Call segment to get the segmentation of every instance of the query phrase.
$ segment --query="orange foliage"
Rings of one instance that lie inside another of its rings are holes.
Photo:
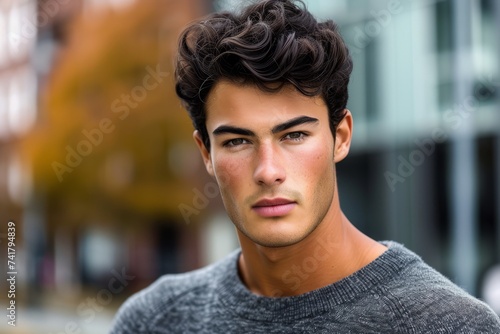
[[[35,176],[35,186],[46,193],[53,215],[74,221],[83,221],[91,215],[122,217],[162,214],[179,215],[178,204],[191,202],[193,185],[185,181],[196,180],[201,170],[199,158],[191,139],[192,125],[175,94],[173,83],[173,58],[178,35],[187,22],[196,15],[189,1],[142,0],[123,10],[106,12],[91,18],[85,16],[72,26],[68,43],[57,57],[54,69],[41,100],[41,113],[38,125],[23,143],[25,152],[32,163]]]

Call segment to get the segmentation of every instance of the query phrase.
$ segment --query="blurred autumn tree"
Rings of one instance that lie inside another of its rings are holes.
[[[196,180],[201,171],[198,156],[191,138],[192,126],[174,91],[173,61],[178,35],[186,23],[201,13],[196,13],[192,1],[142,0],[127,8],[80,19],[72,26],[67,44],[56,60],[54,69],[41,100],[39,124],[23,143],[23,149],[33,167],[35,187],[42,192],[52,220],[68,224],[86,222],[90,219],[125,222],[157,216],[179,217],[179,203],[192,203],[194,185],[185,182]]]

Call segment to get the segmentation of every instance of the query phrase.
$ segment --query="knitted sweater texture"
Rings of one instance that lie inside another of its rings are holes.
[[[258,296],[249,291],[240,280],[237,268],[237,261],[240,251],[236,251],[217,263],[189,273],[163,276],[149,287],[128,299],[122,306],[116,316],[111,334],[135,333],[267,333],[487,333],[500,333],[500,319],[487,305],[469,295],[422,261],[417,255],[396,242],[383,242],[389,249],[377,259],[353,274],[333,284],[298,296],[275,298]]]

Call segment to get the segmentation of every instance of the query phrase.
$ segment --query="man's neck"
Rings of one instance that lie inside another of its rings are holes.
[[[385,246],[371,239],[356,229],[339,210],[336,218],[328,222],[324,221],[307,237],[297,244],[285,247],[263,247],[254,243],[239,232],[239,236],[242,252],[239,261],[239,270],[240,276],[248,288],[255,294],[273,297],[299,295],[328,285],[338,281],[348,276],[362,268],[374,260],[386,250]]]

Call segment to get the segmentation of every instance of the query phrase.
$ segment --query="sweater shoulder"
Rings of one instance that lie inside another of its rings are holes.
[[[418,332],[471,333],[500,333],[500,319],[488,305],[471,295],[440,273],[428,265],[415,255],[415,260],[408,264],[401,272],[399,276],[394,278],[384,289],[385,302],[388,306],[401,320],[401,326],[407,331],[410,327]]]
[[[202,303],[205,297],[213,292],[217,284],[234,262],[237,256],[237,252],[233,252],[220,261],[205,267],[185,273],[177,274],[168,274],[159,278],[148,287],[134,294],[125,301],[116,314],[111,332],[112,334],[123,333],[147,332],[147,328],[155,321],[155,317],[162,316],[168,316],[171,310],[177,310],[183,307],[189,308],[196,304]]]

